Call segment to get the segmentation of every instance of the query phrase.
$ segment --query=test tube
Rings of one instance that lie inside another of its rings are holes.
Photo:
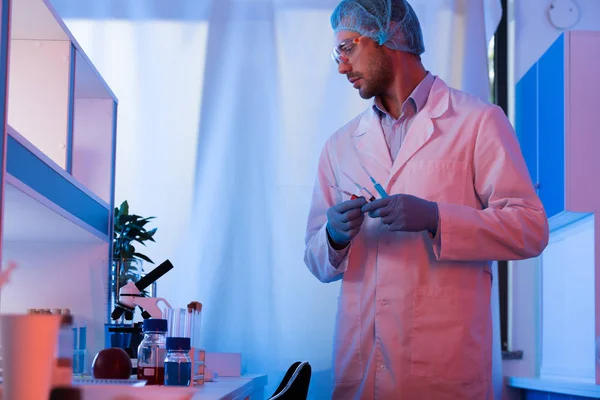
[[[167,308],[163,310],[162,317],[167,320],[168,326],[168,336],[173,337],[190,337],[191,347],[197,347],[199,342],[201,323],[201,312],[189,307],[187,308]]]
[[[185,320],[185,316],[182,312],[182,308],[174,308],[173,311],[173,331],[170,336],[177,337],[183,337]]]
[[[172,309],[167,307],[162,310],[162,319],[168,320],[167,321],[167,327],[168,331],[167,332],[167,336],[172,336]]]
[[[201,319],[202,315],[201,311],[196,311],[197,314],[195,324],[195,342],[197,347],[200,347],[201,333],[202,333],[201,328]]]
[[[185,316],[185,326],[184,337],[186,337],[190,338],[190,342],[192,340],[193,336],[192,334],[193,330],[193,320],[194,314],[193,316],[193,311],[189,309],[186,309]]]

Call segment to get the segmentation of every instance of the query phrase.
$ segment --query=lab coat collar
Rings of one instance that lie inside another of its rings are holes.
[[[440,78],[436,76],[427,102],[423,111],[427,112],[430,118],[434,119],[439,118],[448,110],[449,106],[449,101],[450,89],[446,83]]]
[[[416,115],[414,120],[401,147],[395,162],[392,161],[377,112],[371,107],[363,113],[357,129],[354,134],[355,138],[355,146],[358,152],[360,160],[378,182],[387,187],[395,175],[405,164],[424,144],[428,142],[435,131],[433,120],[442,116],[449,109],[449,88],[442,79],[436,77],[423,110]]]

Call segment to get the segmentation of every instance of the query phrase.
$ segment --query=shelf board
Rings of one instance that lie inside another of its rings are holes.
[[[577,222],[589,216],[593,215],[593,213],[589,213],[566,211],[564,211],[552,216],[548,219],[550,232],[554,232]]]
[[[48,6],[44,0],[12,0],[11,37],[16,40],[61,40],[68,41],[69,37],[55,17],[52,9]]]
[[[36,194],[26,187],[21,186],[15,178],[7,176],[4,192],[4,225],[3,238],[4,242],[58,242],[81,243],[99,243],[106,242],[107,236],[98,232],[94,233],[84,224],[78,224],[66,216],[64,212],[49,204],[44,204],[44,199],[40,198],[36,199]]]
[[[15,131],[12,127],[8,126],[6,171],[7,182],[18,188],[57,211],[74,223],[86,228],[90,232],[103,237],[107,240],[109,233],[109,205],[82,185],[75,179],[37,149],[29,142]]]
[[[597,385],[592,382],[584,381],[554,380],[548,379],[532,378],[514,377],[510,376],[505,378],[507,386],[521,389],[551,393],[556,393],[574,396],[578,396],[596,398],[600,398],[600,385]]]

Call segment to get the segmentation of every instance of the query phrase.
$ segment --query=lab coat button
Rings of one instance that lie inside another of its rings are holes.
[[[385,370],[386,368],[386,366],[382,364],[380,367],[381,370]]]
[[[388,305],[387,301],[383,300],[385,301],[382,301],[383,306],[385,307],[389,306]]]

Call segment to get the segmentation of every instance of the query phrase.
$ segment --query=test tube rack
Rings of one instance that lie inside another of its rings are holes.
[[[190,386],[203,385],[205,381],[205,357],[206,353],[204,349],[192,347],[189,352],[189,356],[191,360],[192,368],[192,378],[190,381]]]

